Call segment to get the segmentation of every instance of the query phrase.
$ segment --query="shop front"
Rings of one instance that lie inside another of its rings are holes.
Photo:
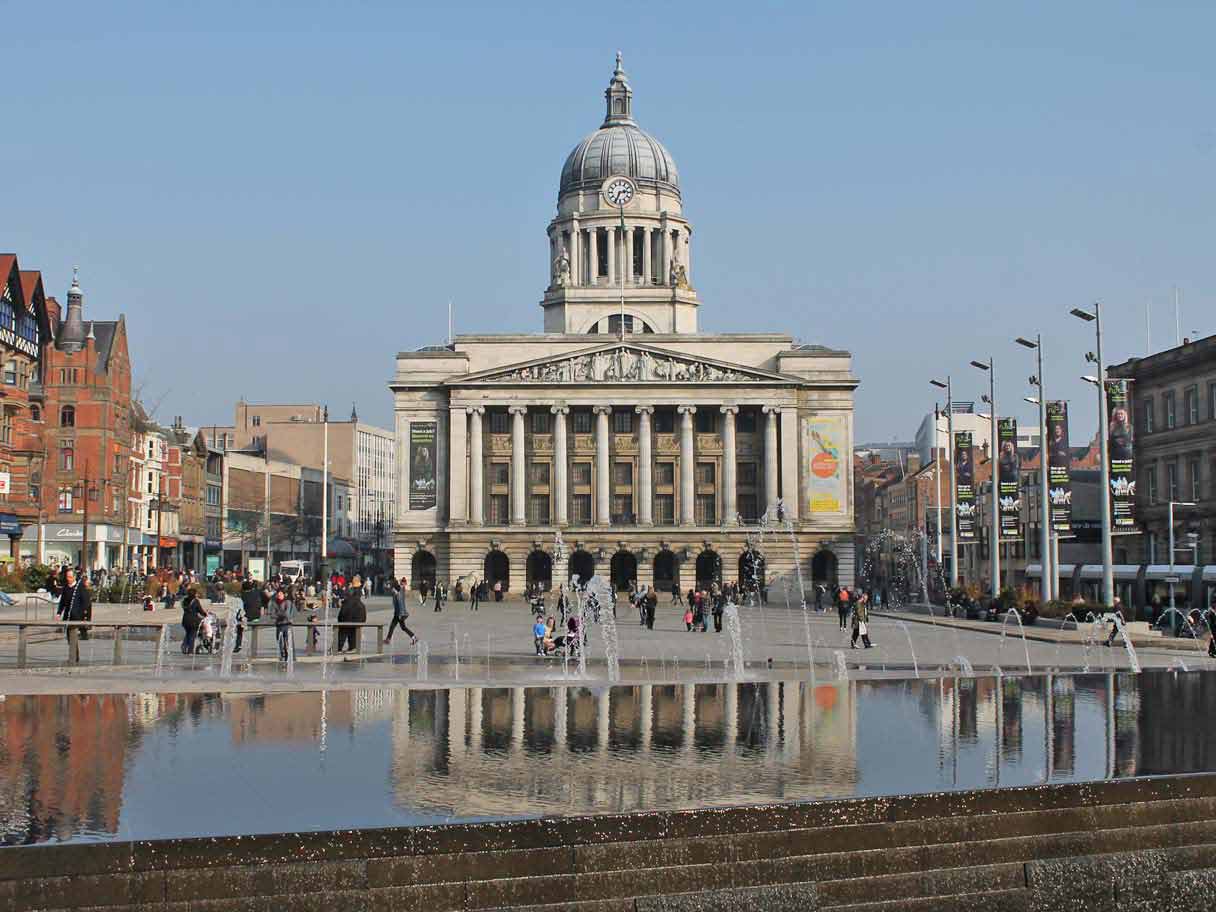
[[[8,535],[10,540],[10,547],[7,555],[0,555],[0,560],[12,561],[18,559],[21,553],[20,543],[23,535],[23,528],[18,517],[10,513],[0,513],[0,534]]]

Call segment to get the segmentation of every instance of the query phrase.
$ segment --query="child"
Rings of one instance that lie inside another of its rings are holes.
[[[693,628],[693,620],[694,618],[692,608],[690,607],[685,610],[684,619],[683,617],[687,632],[691,632]]]

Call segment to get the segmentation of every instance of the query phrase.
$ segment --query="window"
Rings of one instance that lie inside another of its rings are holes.
[[[741,462],[737,464],[737,482],[739,486],[753,487],[757,485],[758,473],[757,464],[753,462]]]
[[[528,414],[531,420],[531,431],[535,434],[546,434],[550,433],[550,425],[551,413],[544,411],[533,411]]]
[[[60,427],[75,427],[75,410],[73,405],[63,405],[60,411]]]
[[[706,407],[702,407],[695,413],[695,424],[697,432],[705,434],[715,433],[717,429],[717,421],[718,413]]]
[[[550,499],[548,494],[531,494],[528,499],[527,517],[529,525],[536,526],[550,525]]]
[[[489,521],[491,525],[507,525],[509,520],[509,499],[507,495],[503,494],[494,494],[489,497]]]
[[[634,415],[632,411],[618,410],[613,411],[613,429],[615,434],[629,434],[633,432],[633,419]]]
[[[752,409],[740,409],[737,418],[737,431],[741,433],[755,433],[757,428],[757,419],[756,412]]]
[[[621,335],[622,316],[619,313],[615,315],[610,315],[608,319],[608,333],[612,335]],[[623,316],[624,322],[624,333],[628,334],[635,332],[634,323],[634,319],[632,315],[627,314]]]
[[[74,470],[74,449],[70,446],[65,446],[61,448],[60,465],[61,470],[66,471],[70,471]]]
[[[694,512],[694,518],[697,525],[707,526],[716,524],[716,498],[714,494],[697,494],[695,499]]]
[[[592,416],[590,412],[581,410],[572,412],[572,422],[574,434],[587,434],[592,432]]]
[[[574,525],[590,525],[592,521],[591,514],[591,494],[574,494],[571,498],[571,520]]]
[[[758,521],[759,515],[758,496],[754,493],[741,493],[737,495],[737,505],[741,521],[745,523],[753,523]]]
[[[1154,432],[1154,403],[1152,399],[1147,398],[1142,401],[1143,423],[1143,430],[1145,434]]]
[[[509,463],[503,462],[493,462],[490,467],[490,477],[492,485],[500,485],[505,486],[509,484],[509,476],[510,470]]]
[[[261,426],[261,417],[257,415],[251,416],[251,425],[256,428]]]
[[[122,457],[120,453],[114,453],[113,463],[114,467],[113,472],[118,475],[122,470]]]
[[[1199,419],[1198,386],[1192,386],[1184,389],[1184,416],[1187,425],[1193,425],[1198,423]]]
[[[154,493],[154,474],[150,472],[147,473],[146,488],[146,493]],[[341,507],[341,500],[339,497],[339,510]]]
[[[716,465],[712,462],[696,462],[696,485],[715,485]]]
[[[1197,455],[1189,458],[1190,495],[1189,499],[1194,502],[1199,502],[1202,498],[1200,458]]]
[[[656,494],[654,500],[654,519],[657,525],[674,525],[675,520],[674,515],[674,495],[670,494]]]
[[[17,385],[17,365],[16,361],[11,359],[5,362],[3,372],[3,382],[7,385]]]
[[[669,409],[656,409],[654,416],[654,428],[656,433],[660,433],[669,434],[674,433],[674,412]]]
[[[1146,490],[1149,504],[1156,504],[1158,501],[1157,478],[1157,466],[1155,462],[1149,464],[1145,469]]]
[[[1171,459],[1166,463],[1167,479],[1167,493],[1169,501],[1176,501],[1180,499],[1178,470],[1179,468],[1177,459]]]
[[[504,411],[494,411],[489,414],[490,420],[490,429],[491,433],[500,434],[510,433],[510,415]]]
[[[633,465],[629,462],[617,462],[613,464],[613,482],[614,486],[623,487],[632,487]]]
[[[674,483],[674,462],[658,462],[655,467],[655,484],[659,486],[672,486]]]
[[[1176,425],[1175,395],[1173,391],[1167,391],[1163,396],[1164,415],[1165,423],[1165,429],[1174,429]]]
[[[634,520],[633,512],[632,493],[613,494],[611,506],[612,516],[612,523],[621,525],[632,524]]]
[[[111,512],[115,514],[119,513],[121,508],[120,495],[117,487],[111,488]]]
[[[147,446],[147,457],[151,460],[154,456],[154,445],[153,441],[149,440]]]
[[[531,462],[529,470],[529,480],[532,485],[548,487],[550,483],[550,464],[547,462]]]
[[[38,422],[42,421],[41,412],[41,408],[36,405],[32,405],[30,411],[30,420]]]
[[[62,513],[69,513],[73,512],[73,494],[71,488],[64,487],[59,489],[58,504],[58,510]]]
[[[571,481],[573,485],[580,486],[590,486],[592,473],[591,462],[577,462],[572,465],[571,476]]]

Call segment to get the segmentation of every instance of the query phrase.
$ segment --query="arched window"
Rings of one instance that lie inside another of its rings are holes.
[[[35,405],[30,408],[30,419],[33,421],[41,421],[42,419],[40,406]]]
[[[60,411],[60,427],[75,427],[75,410],[73,405],[63,405]]]
[[[62,446],[61,451],[60,468],[64,471],[70,471],[74,470],[74,448],[70,446]]]

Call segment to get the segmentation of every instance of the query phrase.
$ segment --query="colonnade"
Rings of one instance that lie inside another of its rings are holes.
[[[577,215],[563,228],[554,228],[551,240],[552,247],[551,256],[556,259],[564,246],[570,261],[570,285],[577,286],[619,285],[623,277],[627,285],[668,285],[672,260],[683,263],[686,274],[691,275],[691,259],[690,230],[684,225],[669,224],[664,217],[659,226],[626,226],[623,233],[619,224],[582,226]],[[598,267],[601,243],[605,246],[607,274],[600,276]],[[635,267],[637,256],[635,249],[639,242],[641,247],[640,273]]]

